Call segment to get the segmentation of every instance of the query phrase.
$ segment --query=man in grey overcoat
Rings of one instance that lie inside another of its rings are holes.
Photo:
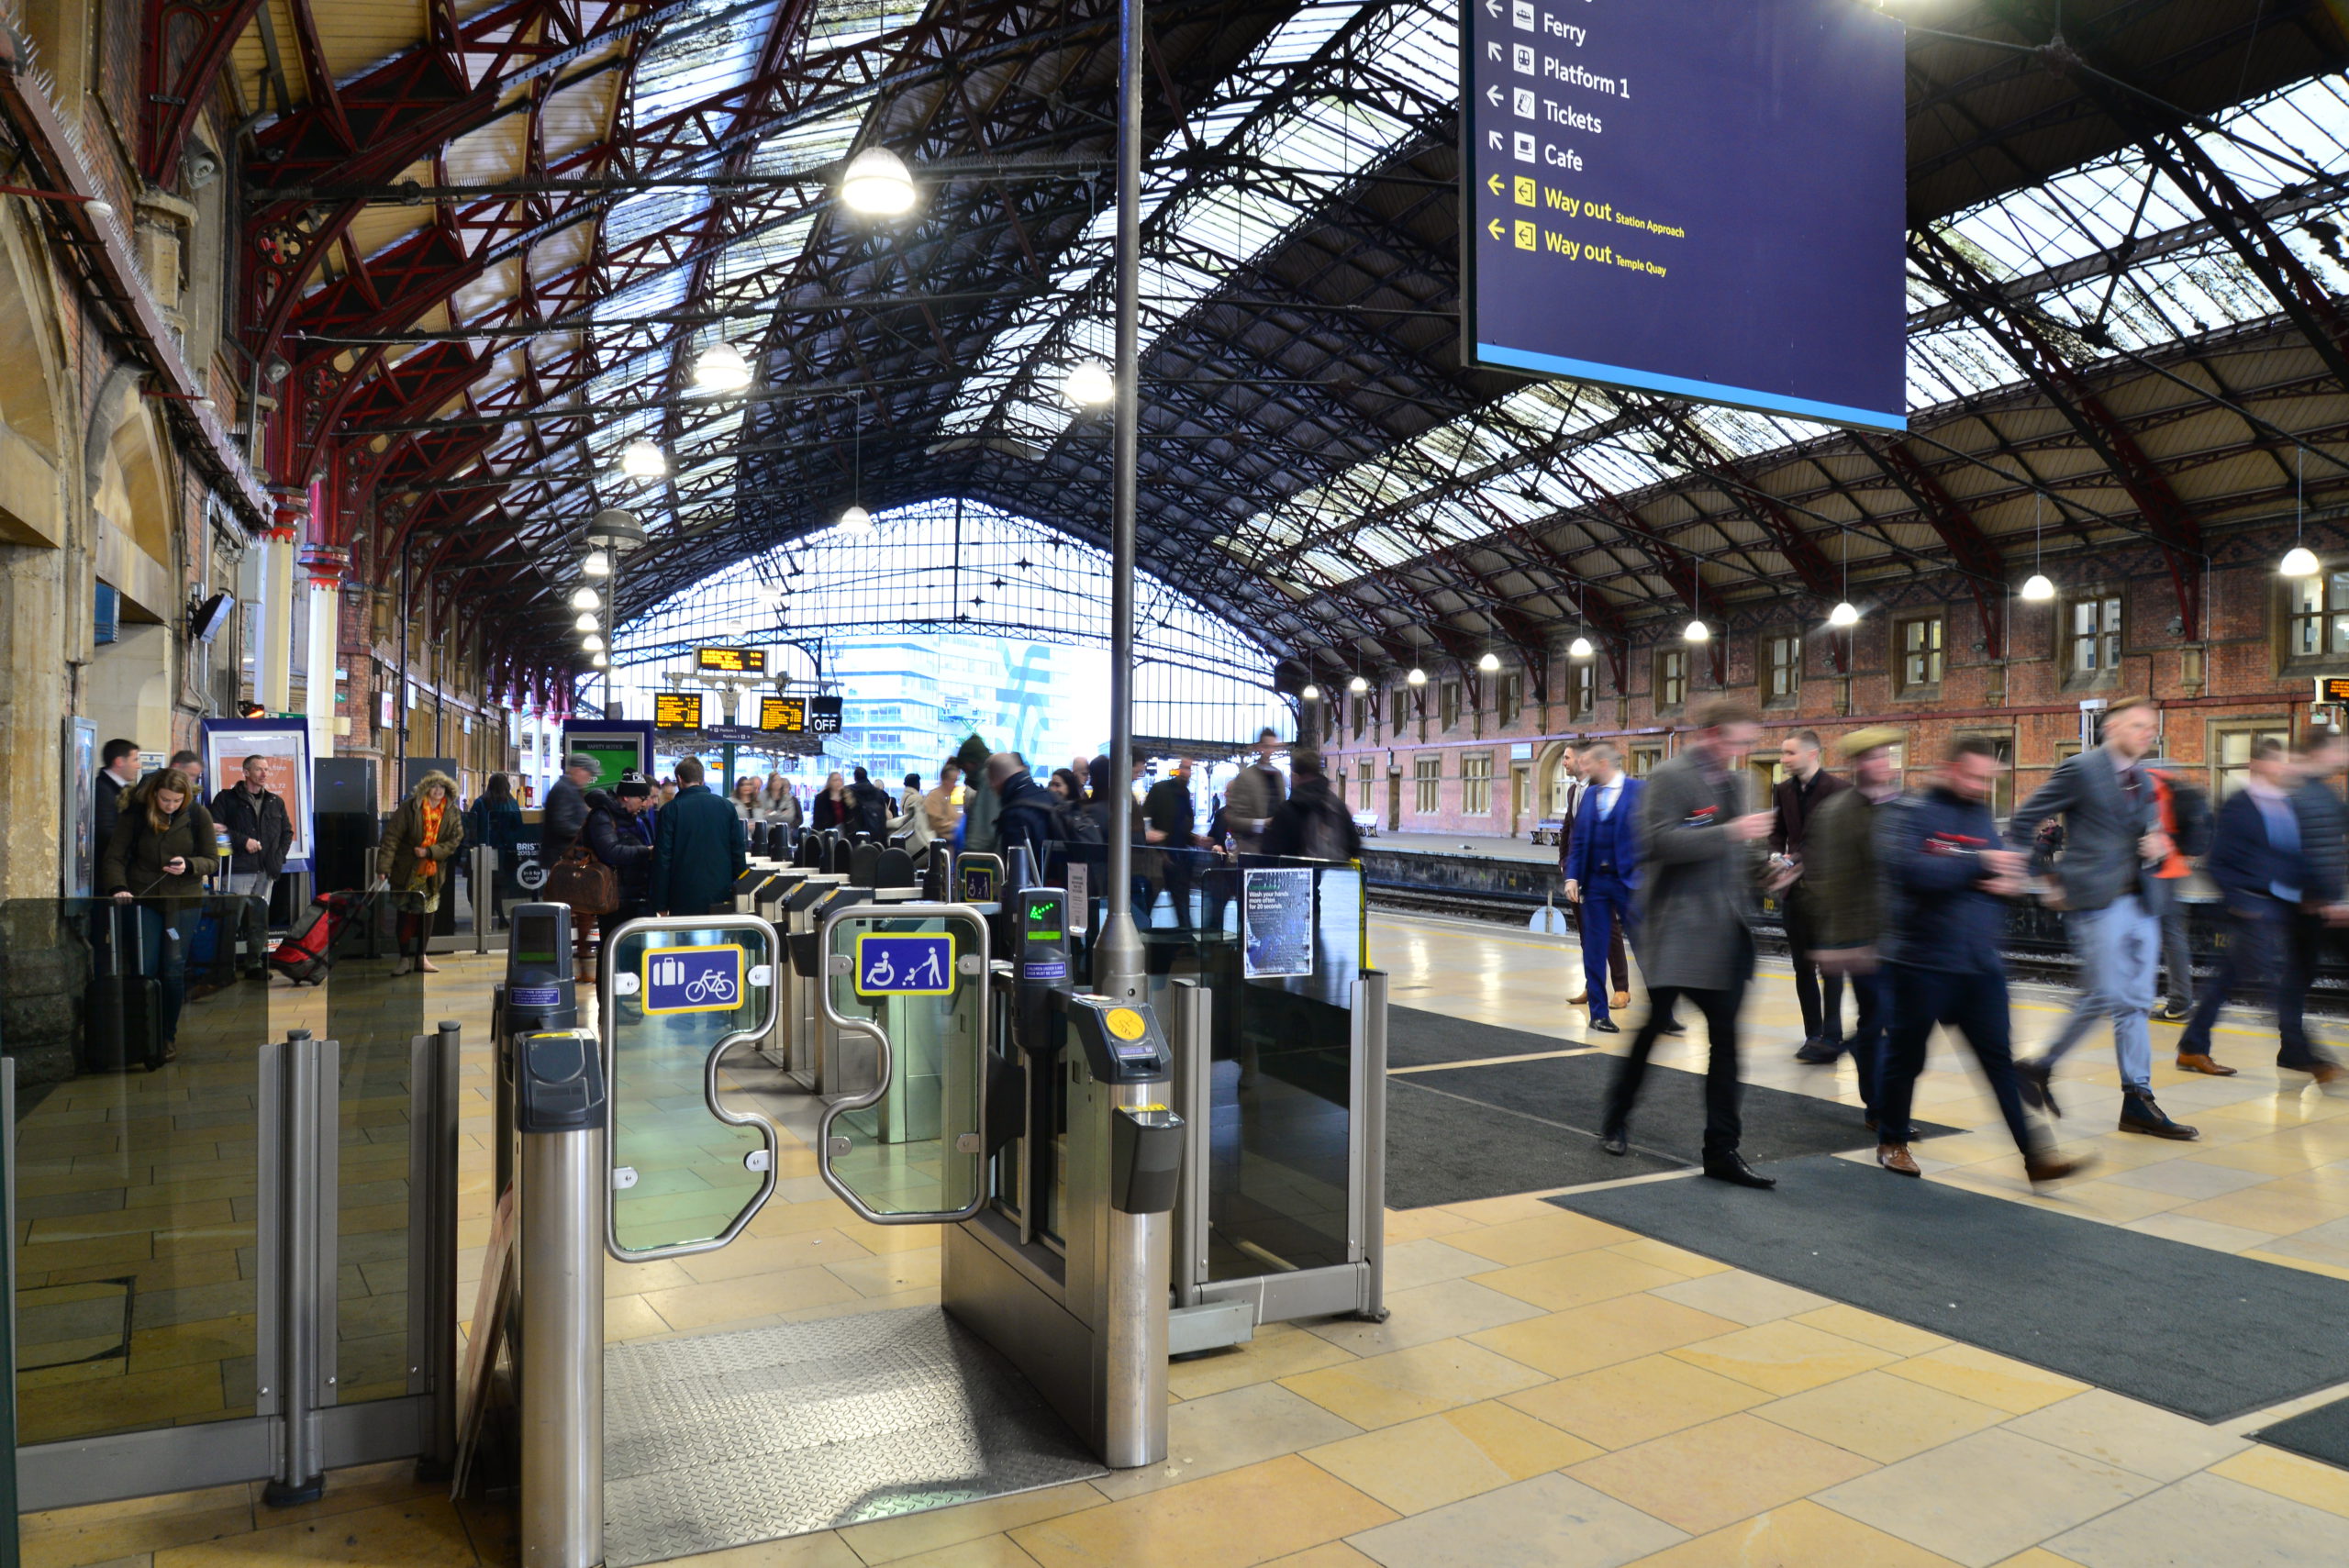
[[[1747,921],[1755,911],[1762,843],[1770,830],[1772,812],[1750,812],[1742,760],[1759,737],[1758,717],[1744,704],[1725,698],[1708,705],[1683,750],[1649,776],[1640,808],[1642,966],[1650,995],[1650,1012],[1615,1073],[1602,1132],[1604,1149],[1620,1156],[1629,1150],[1629,1122],[1654,1042],[1684,995],[1704,1017],[1709,1034],[1703,1173],[1742,1186],[1770,1188],[1776,1180],[1754,1172],[1742,1157],[1737,1019],[1755,956]]]

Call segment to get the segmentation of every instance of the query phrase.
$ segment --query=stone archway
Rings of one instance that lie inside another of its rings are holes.
[[[1566,741],[1557,740],[1547,744],[1537,753],[1532,768],[1534,799],[1532,816],[1536,821],[1553,820],[1563,815],[1564,805],[1564,785],[1567,781],[1560,770],[1566,751]]]

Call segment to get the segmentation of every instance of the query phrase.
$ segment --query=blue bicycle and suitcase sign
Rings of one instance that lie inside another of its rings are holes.
[[[746,950],[739,943],[655,948],[646,951],[641,961],[642,1010],[649,1015],[731,1010],[742,1005]]]

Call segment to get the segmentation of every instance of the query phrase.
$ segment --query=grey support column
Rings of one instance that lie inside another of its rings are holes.
[[[417,1478],[428,1481],[447,1479],[456,1453],[459,1403],[456,1321],[458,1290],[456,1273],[460,1025],[444,1019],[434,1034],[416,1037],[411,1049],[411,1222],[409,1264],[410,1393],[429,1396],[418,1446]]]
[[[1108,1217],[1106,1269],[1108,1286],[1103,1324],[1106,1402],[1102,1462],[1116,1470],[1163,1462],[1168,1452],[1168,1316],[1172,1194],[1166,1207],[1152,1212],[1130,1213],[1111,1206]],[[1138,1108],[1159,1104],[1165,1091],[1162,1084],[1108,1085],[1111,1106]]]
[[[609,1116],[599,1041],[590,1030],[569,1030],[523,1036],[517,1043],[516,1094],[519,1134],[518,1188],[521,1401],[521,1560],[523,1568],[597,1568],[603,1562],[603,1265],[609,1174],[605,1154]]]
[[[323,1466],[317,1409],[319,1399],[321,1144],[318,1110],[324,1043],[299,1029],[289,1030],[281,1053],[280,1126],[276,1328],[281,1441],[277,1473],[264,1487],[262,1501],[273,1507],[314,1502],[323,1494]]]

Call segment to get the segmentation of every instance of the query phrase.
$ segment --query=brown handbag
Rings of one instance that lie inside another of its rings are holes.
[[[618,879],[614,869],[596,859],[585,848],[574,847],[550,869],[542,896],[549,901],[568,904],[576,914],[599,916],[617,910],[621,901]]]

